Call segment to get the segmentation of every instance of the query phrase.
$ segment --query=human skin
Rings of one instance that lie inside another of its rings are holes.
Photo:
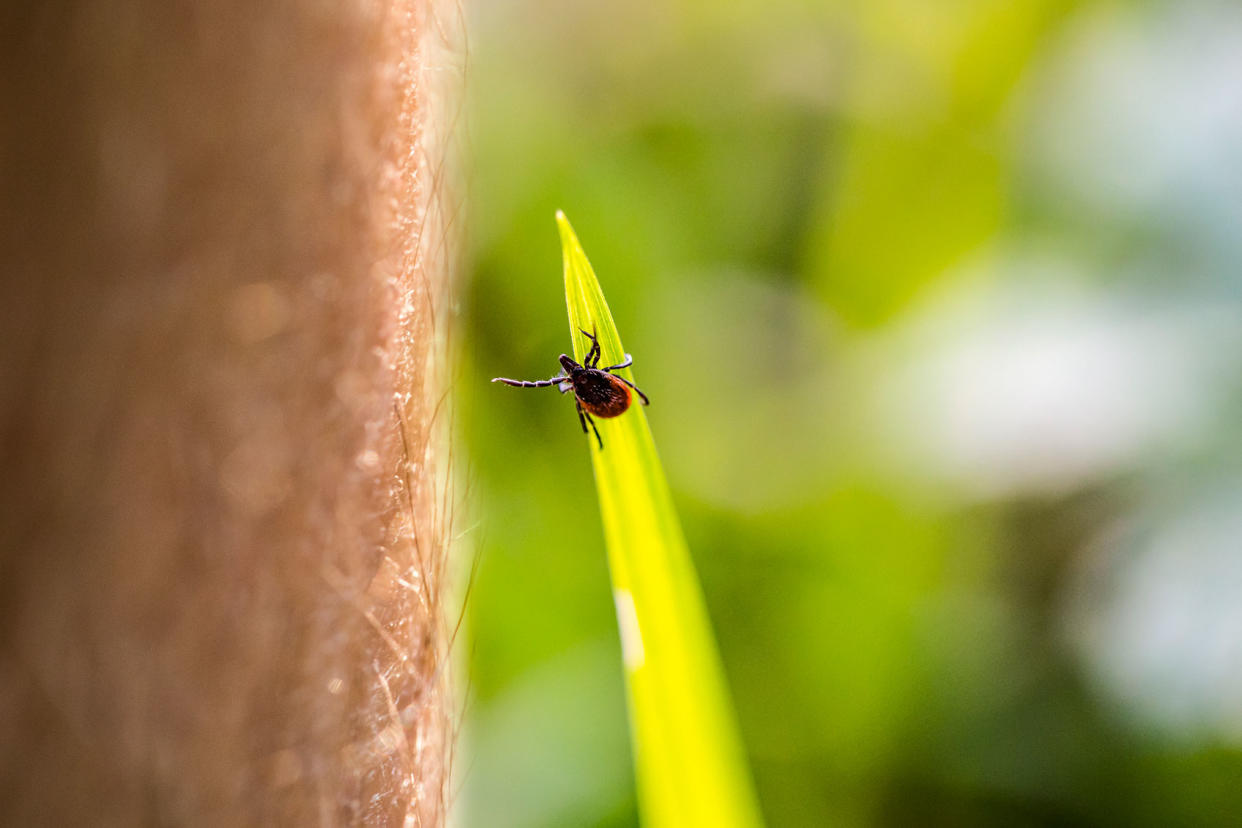
[[[430,64],[454,14],[416,0],[364,3],[124,0],[72,0],[7,8],[0,18],[0,258],[6,286],[0,317],[0,825],[232,825],[441,824],[450,741],[441,588],[452,507],[441,428],[451,207],[442,170],[443,101],[426,80],[448,74]]]

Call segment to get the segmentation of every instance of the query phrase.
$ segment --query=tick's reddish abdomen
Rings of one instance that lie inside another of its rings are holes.
[[[617,377],[599,370],[591,369],[584,369],[574,372],[572,378],[574,394],[588,412],[596,417],[609,418],[618,416],[627,410],[631,403],[631,393],[628,387]]]

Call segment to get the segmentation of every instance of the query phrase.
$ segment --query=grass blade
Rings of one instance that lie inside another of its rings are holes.
[[[758,826],[761,821],[703,600],[643,408],[635,397],[635,404],[621,417],[597,421],[604,444],[602,452],[593,438],[588,438],[600,504],[622,643],[641,816],[646,826]],[[589,348],[580,330],[596,331],[603,354],[601,366],[623,362],[625,352],[596,276],[567,218],[556,213],[562,242],[566,296],[575,358],[580,362]],[[615,372],[633,381],[631,369]]]

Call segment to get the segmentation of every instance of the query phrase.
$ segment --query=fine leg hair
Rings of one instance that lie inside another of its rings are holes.
[[[587,423],[589,423],[591,428],[594,432],[601,450],[603,449],[602,439],[599,434],[598,430],[592,417],[584,411],[583,407],[579,402],[575,401],[581,425],[584,433],[587,433]]]
[[[588,333],[584,330],[580,329],[583,334],[592,341],[592,347],[585,358],[583,363],[585,367],[592,368],[597,367],[601,354],[601,349],[597,339],[594,333]]]
[[[501,382],[508,385],[518,387],[548,387],[557,385],[569,378],[561,375],[548,380],[534,381],[524,381],[505,378],[494,378],[491,382]]]
[[[616,378],[624,383],[634,390],[642,399],[644,405],[649,405],[649,400],[645,394],[638,387],[628,380],[615,374]]]

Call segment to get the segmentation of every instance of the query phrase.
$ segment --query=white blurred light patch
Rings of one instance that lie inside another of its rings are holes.
[[[1222,2],[1187,2],[1154,7],[1143,5],[1094,5],[1072,24],[1062,46],[1028,84],[1031,109],[1021,126],[1033,165],[1031,180],[1053,188],[1059,199],[1070,193],[1082,204],[1105,213],[1153,215],[1176,224],[1200,238],[1210,237],[1236,252],[1240,238],[1236,228],[1242,212],[1242,166],[1236,162],[1242,139],[1242,5]]]
[[[1070,589],[1064,617],[1067,634],[1093,683],[1104,696],[1115,700],[1120,718],[1140,730],[1183,744],[1242,743],[1242,481],[1228,488],[1205,491],[1183,511],[1144,531],[1131,526],[1116,531],[1084,559]]]
[[[1055,264],[1006,264],[1007,286],[979,288],[975,279],[890,334],[864,357],[858,374],[874,384],[875,410],[868,423],[881,464],[892,474],[916,482],[953,486],[966,496],[989,498],[1025,493],[1060,493],[1194,444],[1222,405],[1221,397],[1236,380],[1242,316],[1230,307],[1169,306],[1167,297],[1146,299],[1093,294],[1064,281],[1060,287],[1026,270],[1057,272]]]

